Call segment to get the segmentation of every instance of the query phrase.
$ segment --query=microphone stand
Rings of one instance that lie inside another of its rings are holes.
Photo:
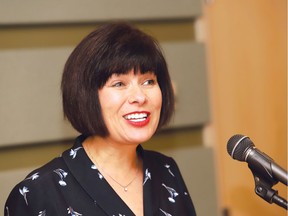
[[[278,195],[278,191],[277,191],[271,188],[275,185],[280,181],[273,179],[269,173],[265,172],[260,172],[260,173],[254,170],[252,167],[248,166],[252,172],[253,176],[254,176],[255,186],[255,193],[266,201],[271,204],[274,203],[283,208],[287,210],[288,209],[288,205],[287,200],[279,196]]]

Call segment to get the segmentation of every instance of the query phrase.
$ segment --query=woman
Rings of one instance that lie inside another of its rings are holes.
[[[196,215],[191,199],[176,163],[173,159],[156,152],[144,150],[140,144],[150,139],[154,133],[169,122],[174,110],[174,100],[172,87],[166,63],[160,48],[154,39],[137,29],[125,23],[113,23],[102,26],[82,40],[69,57],[65,66],[62,79],[62,90],[64,114],[75,129],[81,133],[72,148],[66,151],[59,157],[33,172],[13,189],[5,205],[5,215],[60,215],[131,216],[129,215],[148,216],[170,215],[175,216],[192,216]]]

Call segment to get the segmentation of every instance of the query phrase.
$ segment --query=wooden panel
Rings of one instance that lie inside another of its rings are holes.
[[[287,9],[287,1],[283,0],[276,1],[264,0],[257,0],[253,1],[247,0],[237,1],[223,0],[217,1],[205,8],[207,25],[211,34],[207,35],[208,42],[209,66],[210,85],[212,100],[211,107],[213,118],[213,123],[212,127],[215,133],[215,149],[217,153],[217,160],[219,177],[221,206],[229,210],[229,216],[253,216],[257,215],[266,216],[285,216],[288,212],[274,204],[269,204],[254,193],[255,186],[253,177],[246,163],[241,163],[231,159],[226,150],[227,141],[233,135],[237,133],[248,135],[258,148],[267,154],[283,167],[287,169],[287,47],[286,21]],[[273,188],[279,190],[279,195],[287,198],[287,187],[279,184]]]

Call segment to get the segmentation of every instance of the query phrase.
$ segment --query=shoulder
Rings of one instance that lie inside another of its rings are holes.
[[[163,213],[167,215],[186,215],[196,215],[194,207],[190,196],[179,168],[176,162],[172,157],[156,151],[148,150],[143,150],[143,159],[144,163],[145,175],[144,183],[147,191],[153,191],[153,194],[158,194],[159,199],[154,201],[159,203],[161,214]]]
[[[29,189],[27,188],[36,187],[39,185],[45,185],[49,180],[47,179],[51,179],[57,170],[62,169],[66,166],[64,162],[62,157],[57,157],[52,160],[41,167],[38,168],[32,171],[21,181],[15,186],[11,193],[20,191],[21,194],[21,190],[24,191]]]
[[[66,166],[62,157],[61,156],[56,158],[55,158],[49,162],[42,166],[30,172],[22,182],[26,182],[30,180],[32,180],[29,182],[33,182],[35,180],[41,181],[45,181],[45,179],[50,178],[54,171],[58,169],[65,168]]]
[[[30,204],[33,202],[33,208],[45,200],[43,197],[48,198],[47,195],[51,189],[51,185],[55,180],[53,181],[58,174],[56,173],[64,169],[65,165],[62,157],[59,157],[52,160],[43,166],[34,170],[28,174],[25,178],[14,187],[10,193],[5,204],[5,211],[7,211],[7,216],[9,211],[11,215],[30,215],[34,210]],[[33,196],[30,195],[33,194]],[[14,207],[17,206],[17,208]]]
[[[171,163],[176,164],[175,160],[170,156],[164,154],[160,152],[152,150],[144,150],[143,148],[143,156],[145,159],[146,160],[152,161],[159,162],[162,164],[163,163]]]
[[[176,162],[173,157],[167,155],[157,151],[151,150],[146,150],[142,149],[142,156],[145,168],[147,167],[148,169],[158,173],[158,174],[162,173],[163,175],[163,177],[167,175],[170,176],[171,172],[175,173],[178,177],[179,175],[181,176],[180,170]],[[168,174],[167,172],[168,170]]]

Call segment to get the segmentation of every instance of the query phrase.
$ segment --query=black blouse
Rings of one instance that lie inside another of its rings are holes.
[[[10,194],[5,205],[4,216],[61,216],[67,215],[76,216],[131,216],[135,215],[107,182],[103,176],[87,155],[82,145],[85,137],[80,135],[76,140],[74,146],[70,149],[66,150],[60,157],[54,159],[42,167],[34,171],[14,188]],[[136,151],[143,161],[143,186],[144,216],[196,216],[195,210],[193,204],[178,167],[173,159],[157,152],[145,150],[139,145]]]

